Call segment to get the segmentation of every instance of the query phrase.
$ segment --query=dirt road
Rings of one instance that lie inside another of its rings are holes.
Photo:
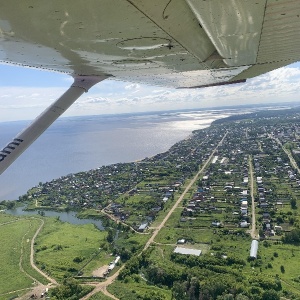
[[[151,244],[159,232],[163,227],[166,223],[174,211],[182,201],[184,197],[198,178],[199,176],[205,169],[211,160],[218,147],[221,145],[225,138],[227,134],[227,132],[223,137],[222,139],[214,149],[211,154],[202,167],[193,178],[189,184],[181,195],[168,213],[165,217],[161,223],[154,231],[152,235],[146,244],[143,250],[144,252]]]
[[[274,140],[281,146],[282,150],[286,153],[289,158],[290,162],[294,169],[296,169],[300,175],[300,169],[299,169],[297,164],[293,157],[291,152],[289,151],[291,150],[286,149],[283,145],[278,138],[272,137],[274,136],[269,135],[270,138]]]
[[[40,226],[35,233],[31,241],[31,246],[30,261],[31,267],[34,269],[44,277],[50,282],[55,285],[59,284],[54,279],[50,277],[42,271],[35,265],[34,260],[34,246],[35,240],[40,231],[44,225],[44,220],[40,219],[38,220],[41,220],[41,224]]]
[[[225,134],[221,140],[214,149],[211,154],[202,167],[193,178],[184,191],[170,210],[165,217],[159,226],[157,227],[156,228],[143,249],[141,253],[144,251],[153,243],[156,236],[166,223],[174,211],[178,206],[181,202],[186,194],[210,162],[213,156],[218,148],[223,142],[226,136],[227,136],[227,132]],[[118,300],[115,296],[109,293],[106,288],[116,279],[119,273],[125,266],[125,263],[114,275],[108,278],[107,279],[107,280],[96,285],[96,287],[91,293],[80,299],[82,300],[86,300],[96,293],[101,291],[103,293],[113,299]]]
[[[254,183],[253,166],[252,159],[250,155],[249,156],[249,164],[250,182],[250,191],[252,203],[251,208],[252,206],[252,225],[250,233],[252,239],[259,239],[259,236],[256,229],[256,220],[255,207],[254,188]]]

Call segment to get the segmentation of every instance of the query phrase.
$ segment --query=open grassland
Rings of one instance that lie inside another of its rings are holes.
[[[79,271],[83,271],[85,276],[91,276],[91,272],[95,269],[110,262],[111,259],[103,249],[99,249],[105,240],[107,233],[103,231],[100,231],[91,224],[83,225],[74,225],[67,223],[63,223],[56,219],[48,218],[45,221],[45,225],[37,239],[35,247],[36,251],[36,262],[39,267],[53,277],[59,280],[63,278],[78,274]]]
[[[0,259],[1,263],[0,274],[0,299],[6,299],[26,291],[26,289],[32,288],[36,280],[43,283],[48,283],[41,275],[31,268],[30,263],[30,245],[33,235],[41,224],[39,219],[33,218],[19,218],[1,213],[0,214],[1,246]],[[14,291],[17,293],[7,294]]]
[[[292,286],[294,293],[296,289],[299,295],[300,291],[300,276],[299,269],[300,251],[299,246],[290,245],[269,241],[264,242],[260,243],[259,254],[260,258],[258,260],[256,264],[255,270],[258,272],[262,272],[265,276],[270,277],[278,276],[282,280],[282,284],[283,288],[289,290]]]

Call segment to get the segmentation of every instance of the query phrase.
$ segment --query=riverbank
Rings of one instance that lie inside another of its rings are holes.
[[[194,110],[132,114],[108,116],[92,116],[72,118],[62,118],[57,121],[22,155],[18,159],[1,177],[0,184],[0,200],[16,200],[30,188],[37,185],[41,182],[47,182],[68,174],[85,171],[106,165],[120,163],[128,163],[165,152],[175,143],[188,137],[192,131],[208,127],[213,120],[241,112],[241,108],[221,110]],[[26,126],[26,122],[1,123],[0,143],[4,144],[8,141]],[[122,145],[121,152],[118,145]]]

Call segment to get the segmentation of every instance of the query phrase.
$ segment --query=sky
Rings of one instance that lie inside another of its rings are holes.
[[[74,116],[127,113],[150,111],[192,109],[233,105],[292,102],[299,102],[300,84],[300,62],[293,64],[270,72],[252,79],[248,79],[246,83],[198,89],[185,89],[179,90],[111,80],[106,80],[91,88],[89,92],[79,98],[63,116]],[[73,80],[69,75],[7,65],[0,65],[0,122],[23,120],[32,120],[68,89]]]

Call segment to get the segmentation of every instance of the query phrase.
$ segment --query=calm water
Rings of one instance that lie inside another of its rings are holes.
[[[80,225],[93,223],[99,230],[104,230],[103,224],[100,220],[86,219],[80,219],[76,217],[76,212],[65,212],[47,211],[43,211],[47,217],[59,217],[61,221],[66,222],[73,224],[78,224]],[[18,207],[18,208],[11,210],[6,210],[7,213],[12,215],[19,216],[27,216],[38,215],[38,211],[23,211],[23,207]]]
[[[212,110],[208,111],[200,111],[133,114],[129,115],[97,116],[62,118],[56,122],[27,150],[15,161],[11,167],[0,176],[0,200],[9,200],[16,199],[30,188],[38,184],[67,174],[91,169],[119,162],[129,162],[152,156],[158,153],[166,151],[175,143],[189,136],[193,130],[209,126],[213,120],[240,112],[236,110]],[[17,122],[0,123],[0,147],[4,146],[8,142],[30,122],[19,121]]]

